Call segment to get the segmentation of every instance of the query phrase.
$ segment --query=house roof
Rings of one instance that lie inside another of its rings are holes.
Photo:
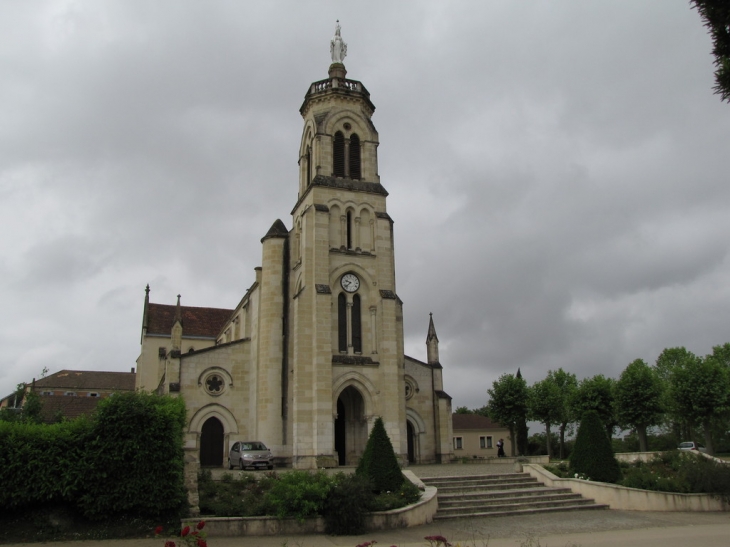
[[[505,429],[500,425],[492,422],[490,418],[477,414],[464,414],[454,413],[452,416],[452,426],[453,430],[474,430],[497,429]]]
[[[181,306],[181,311],[184,337],[204,337],[215,338],[235,310],[225,309]],[[170,336],[175,317],[176,305],[169,305],[149,303],[147,311],[147,334],[159,334]]]
[[[61,370],[61,371],[35,381],[35,388],[59,389],[96,390],[127,391],[134,391],[136,374],[131,372],[86,371],[70,370]]]
[[[91,415],[96,409],[98,403],[101,399],[97,397],[52,396],[40,396],[41,406],[40,417],[43,422],[51,422],[55,421],[59,413],[68,419],[73,419],[83,415]]]

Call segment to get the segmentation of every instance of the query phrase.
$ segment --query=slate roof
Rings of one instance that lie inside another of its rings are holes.
[[[454,413],[452,416],[452,427],[454,431],[459,430],[474,430],[497,429],[505,429],[500,425],[492,422],[490,418],[476,414],[462,414]]]
[[[181,306],[181,310],[183,326],[183,337],[203,337],[216,338],[223,326],[232,315],[234,310],[226,309],[195,307]],[[159,334],[170,336],[175,317],[176,305],[169,305],[149,303],[147,314],[147,334]]]
[[[62,370],[44,378],[38,379],[35,382],[36,389],[41,389],[87,390],[92,391],[100,390],[121,391],[134,391],[136,374],[131,372],[86,371],[70,370]]]

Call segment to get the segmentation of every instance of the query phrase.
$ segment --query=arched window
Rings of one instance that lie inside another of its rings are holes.
[[[361,179],[361,156],[360,141],[358,135],[353,133],[350,137],[349,150],[349,177],[353,179]]]
[[[338,348],[340,352],[347,353],[347,305],[346,298],[344,293],[340,293],[338,297]]]
[[[353,221],[352,216],[352,211],[347,211],[346,220],[346,249],[352,249],[352,231],[353,233],[352,224]]]
[[[352,339],[353,351],[356,353],[362,353],[362,340],[361,317],[361,304],[359,295],[355,294],[353,297],[352,316]]]
[[[306,174],[306,182],[307,188],[311,183],[311,169],[312,171],[311,162],[311,147],[308,146],[307,149],[305,162]]]
[[[338,177],[345,177],[345,142],[344,135],[339,131],[335,133],[333,145],[333,176]]]

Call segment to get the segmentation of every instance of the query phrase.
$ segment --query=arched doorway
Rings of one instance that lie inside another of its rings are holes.
[[[346,427],[345,408],[341,398],[338,398],[337,405],[337,417],[335,421],[335,451],[337,452],[339,465],[346,465],[346,443],[345,445]]]
[[[219,419],[215,417],[211,417],[205,421],[201,429],[200,442],[200,466],[212,466],[219,467],[223,465],[224,461],[224,428]]]
[[[339,465],[356,465],[364,450],[367,440],[367,424],[364,414],[364,401],[360,392],[354,386],[349,386],[341,392],[337,402],[337,417],[335,421],[335,432],[334,447],[338,454]]]
[[[407,420],[407,445],[408,463],[416,463],[415,444],[415,431],[413,426],[411,422]]]

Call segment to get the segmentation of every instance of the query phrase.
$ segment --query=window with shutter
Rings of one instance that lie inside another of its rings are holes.
[[[345,142],[344,135],[339,131],[335,133],[333,145],[333,176],[338,177],[345,177]]]
[[[350,169],[349,177],[353,179],[361,179],[361,151],[359,138],[357,134],[353,134],[350,136],[349,151],[349,171]]]

